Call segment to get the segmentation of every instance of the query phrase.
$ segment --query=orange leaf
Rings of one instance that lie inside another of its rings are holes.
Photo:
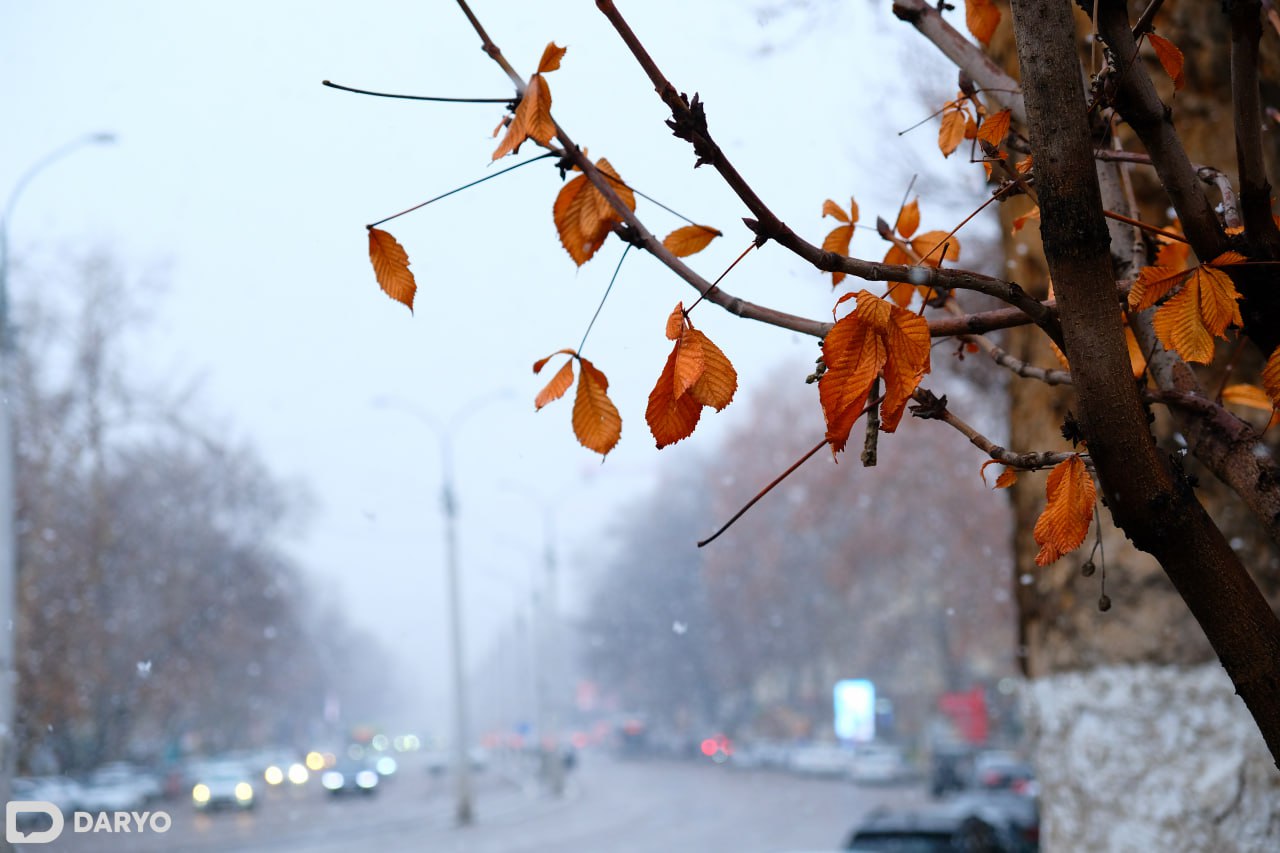
[[[700,418],[702,407],[691,394],[676,392],[676,374],[681,348],[681,342],[677,340],[654,388],[650,393],[646,410],[646,420],[659,449],[679,441],[692,434]]]
[[[985,46],[989,45],[992,36],[1000,20],[1001,13],[991,0],[965,0],[966,12],[966,25],[975,38]]]
[[[368,228],[369,252],[376,278],[383,292],[393,299],[406,305],[412,313],[416,284],[413,274],[409,269],[409,261],[406,251],[390,233],[376,228]]]
[[[580,174],[568,181],[558,194],[553,207],[553,218],[562,244],[579,267],[592,257],[616,224],[622,219],[604,197],[591,183],[586,174]],[[633,191],[623,183],[606,159],[602,158],[595,164],[601,174],[611,179],[612,188],[629,209],[635,210],[635,199]]]
[[[1173,81],[1175,90],[1181,90],[1185,82],[1183,71],[1184,58],[1180,49],[1170,41],[1154,33],[1148,33],[1147,37],[1153,48],[1162,67]]]
[[[1010,109],[1005,109],[985,119],[977,133],[978,139],[988,142],[996,148],[1000,148],[1004,142],[1009,130],[1011,113]]]
[[[1262,374],[1263,387],[1274,404],[1280,405],[1280,346],[1268,358]]]
[[[496,160],[510,153],[516,152],[528,137],[545,146],[555,135],[556,129],[550,114],[552,100],[549,88],[540,74],[533,74],[512,119],[506,134],[493,154],[491,159]]]
[[[535,362],[533,366],[533,372],[538,375],[545,366],[555,355],[564,354],[574,357],[579,356],[575,350],[566,348],[555,352],[550,355]]]
[[[919,227],[920,219],[918,199],[914,199],[904,206],[898,217],[897,231],[902,238],[910,239]]]
[[[1135,335],[1126,318],[1124,331],[1131,367],[1132,374],[1135,379],[1142,377],[1146,370],[1147,362],[1146,355],[1137,340]]]
[[[1016,234],[1020,230],[1025,226],[1027,222],[1034,220],[1039,221],[1041,214],[1040,209],[1038,205],[1026,213],[1015,218],[1012,225],[1012,233]]]
[[[962,109],[953,109],[943,113],[938,140],[938,146],[946,158],[957,148],[964,137],[967,115]]]
[[[1051,340],[1047,340],[1048,343],[1055,357],[1063,369],[1069,371],[1071,368],[1068,360],[1065,354],[1058,345]]]
[[[616,445],[621,435],[621,418],[616,408],[607,395],[608,379],[589,360],[579,358],[581,373],[573,410],[572,421],[575,434],[582,446],[606,456]]]
[[[850,224],[838,226],[829,233],[824,240],[822,246],[823,250],[845,256],[849,254],[850,245],[854,230],[854,226]],[[832,271],[832,287],[838,285],[847,275],[841,271]]]
[[[674,341],[679,339],[683,330],[685,322],[684,310],[682,302],[678,302],[677,305],[668,318],[666,328],[666,334],[667,338]]]
[[[1092,479],[1079,455],[1073,455],[1050,471],[1046,487],[1047,503],[1034,528],[1034,540],[1041,546],[1035,562],[1040,566],[1049,565],[1081,544],[1087,534],[1093,516],[1095,497],[1095,487]]]
[[[1153,326],[1158,338],[1166,348],[1176,351],[1184,360],[1206,364],[1213,359],[1213,337],[1222,336],[1230,325],[1243,325],[1238,303],[1240,297],[1230,277],[1219,269],[1201,264],[1189,274],[1179,292],[1158,309],[1153,320]]]
[[[959,259],[960,251],[960,243],[956,237],[943,231],[931,231],[923,234],[911,241],[912,250],[921,258],[920,263],[927,266],[936,267],[944,260],[955,261]],[[945,249],[940,245],[945,242]]]
[[[562,397],[575,380],[572,366],[573,362],[570,358],[553,377],[550,381],[539,393],[535,399],[535,409],[539,410],[549,403]]]
[[[850,219],[847,213],[836,204],[833,200],[828,199],[823,202],[822,211],[822,217],[830,216],[841,222],[850,223]]]
[[[1016,163],[1015,170],[1020,174],[1027,175],[1033,170],[1033,157],[1029,155]]]
[[[827,425],[827,437],[834,455],[843,449],[853,424],[863,412],[874,380],[884,370],[885,396],[882,406],[882,430],[894,432],[902,415],[906,401],[929,368],[930,341],[927,322],[923,318],[902,309],[863,290],[857,294],[855,310],[836,322],[823,341],[823,354],[826,370],[819,382],[820,399]]]
[[[561,60],[568,49],[554,45],[554,42],[549,42],[545,48],[537,69],[537,73],[542,74],[550,72],[559,69]]]
[[[685,328],[673,348],[674,397],[678,398],[685,395],[701,377],[705,369],[705,363],[700,331],[696,337],[691,328]]]
[[[701,225],[688,225],[680,228],[670,233],[663,241],[663,245],[677,257],[685,257],[701,251],[715,238],[722,235],[719,230]]]
[[[696,340],[701,351],[704,367],[696,382],[691,386],[688,393],[702,405],[721,411],[730,404],[737,390],[737,373],[727,356],[699,330],[689,328],[685,333],[685,339]]]
[[[1187,275],[1186,271],[1163,266],[1146,266],[1141,269],[1128,294],[1128,304],[1131,311],[1142,311],[1151,307],[1158,301],[1162,299]]]
[[[1265,390],[1255,385],[1247,384],[1233,384],[1224,388],[1221,395],[1223,402],[1235,404],[1269,412],[1273,410],[1276,406]]]
[[[998,475],[996,482],[993,488],[1000,489],[1011,487],[1016,481],[1017,477],[1017,470],[1006,467],[1004,471]],[[995,459],[991,459],[984,462],[980,468],[980,476],[986,486],[985,472],[985,468],[994,464],[1004,464]]]

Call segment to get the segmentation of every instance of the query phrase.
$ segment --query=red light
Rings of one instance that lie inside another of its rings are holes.
[[[708,738],[701,742],[701,751],[705,756],[710,757],[716,753],[718,749],[718,744],[714,739]]]

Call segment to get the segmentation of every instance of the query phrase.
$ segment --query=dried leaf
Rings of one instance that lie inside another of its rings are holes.
[[[1034,166],[1033,157],[1030,154],[1015,164],[1015,170],[1020,174],[1025,175],[1031,173]]]
[[[856,294],[856,309],[836,322],[823,341],[823,354],[826,370],[819,382],[820,399],[827,425],[827,437],[834,455],[844,448],[851,428],[865,407],[874,381],[883,371],[885,384],[881,429],[893,433],[901,417],[907,400],[929,368],[930,341],[927,321],[863,290]]]
[[[1095,498],[1095,487],[1092,479],[1079,455],[1073,455],[1050,471],[1046,487],[1047,503],[1034,528],[1034,540],[1041,546],[1035,562],[1040,566],[1049,565],[1076,548],[1083,542],[1093,517]]]
[[[1183,71],[1184,58],[1180,49],[1170,41],[1154,33],[1148,33],[1147,37],[1153,48],[1161,65],[1173,82],[1175,90],[1179,90],[1183,88],[1185,81]]]
[[[919,263],[926,266],[935,267],[939,266],[942,261],[958,261],[960,253],[960,243],[956,237],[944,231],[931,231],[923,234],[911,241],[911,247],[920,259]],[[945,242],[945,248],[938,248]]]
[[[1270,412],[1277,406],[1263,388],[1249,384],[1233,384],[1224,388],[1221,395],[1224,403],[1230,403]]]
[[[1000,20],[1000,11],[991,0],[965,0],[966,12],[966,25],[972,35],[984,46],[989,45],[992,36]]]
[[[552,100],[550,90],[541,74],[534,74],[531,78],[524,94],[507,129],[506,134],[493,154],[491,159],[496,160],[511,153],[517,152],[520,146],[526,139],[531,138],[543,145],[547,144],[556,132],[555,125],[550,114]]]
[[[1038,205],[1026,213],[1014,219],[1012,225],[1012,233],[1016,234],[1025,226],[1027,222],[1034,220],[1039,222],[1041,215],[1040,209]]]
[[[823,202],[822,211],[822,217],[830,216],[841,222],[850,223],[850,219],[847,213],[832,200],[828,199]]]
[[[962,109],[950,109],[943,114],[940,127],[938,141],[939,148],[946,158],[955,151],[964,137],[967,115]]]
[[[996,481],[995,488],[1000,489],[1008,488],[1015,484],[1017,479],[1017,470],[1006,468],[998,477]]]
[[[1009,131],[1011,115],[1011,109],[1006,109],[986,118],[978,130],[977,135],[978,139],[989,143],[997,149],[1002,146]]]
[[[837,226],[825,238],[822,245],[823,250],[845,256],[849,255],[850,245],[855,227],[851,224]],[[838,285],[847,275],[841,271],[832,271],[832,287]]]
[[[1238,303],[1240,297],[1230,277],[1220,269],[1202,264],[1188,274],[1180,290],[1157,310],[1152,324],[1158,338],[1166,348],[1176,351],[1184,360],[1206,364],[1213,359],[1213,337],[1222,336],[1230,325],[1243,325]]]
[[[671,340],[678,340],[685,326],[685,319],[683,306],[682,302],[678,302],[677,305],[668,318],[666,328],[666,337]]]
[[[1126,318],[1124,330],[1127,348],[1130,360],[1132,374],[1135,379],[1141,378],[1145,373],[1147,365],[1147,358]]]
[[[918,199],[914,199],[903,207],[898,218],[897,231],[902,238],[910,239],[919,227],[920,215]]]
[[[646,421],[659,449],[679,441],[692,434],[700,418],[702,406],[693,396],[676,390],[676,375],[682,342],[677,341],[671,352],[654,388],[650,393],[646,410]]]
[[[697,253],[703,249],[714,239],[723,234],[718,230],[707,226],[697,225],[689,225],[678,229],[670,233],[663,241],[663,245],[677,257],[684,257]]]
[[[737,373],[727,356],[699,330],[690,328],[685,331],[685,338],[697,341],[702,353],[704,368],[698,379],[690,388],[688,393],[702,405],[721,411],[730,404],[737,390]]]
[[[589,361],[580,357],[580,376],[572,416],[573,429],[580,443],[585,447],[606,456],[616,445],[621,436],[621,418],[616,408],[607,395],[608,379]]]
[[[1051,340],[1047,340],[1048,343],[1056,359],[1064,370],[1070,370],[1070,364],[1065,354],[1058,345]]]
[[[549,403],[562,397],[574,382],[573,361],[570,357],[535,398],[535,409],[539,410]]]
[[[376,278],[383,292],[393,299],[406,305],[412,313],[416,284],[413,274],[409,269],[409,261],[406,251],[390,233],[376,228],[368,228],[369,252]]]
[[[553,218],[562,244],[579,267],[592,257],[621,218],[604,197],[591,183],[584,173],[569,180],[558,194],[553,209]],[[623,183],[606,159],[601,158],[596,164],[598,170],[611,180],[613,190],[630,210],[635,210],[635,193]]]
[[[1166,296],[1187,274],[1185,270],[1162,266],[1146,266],[1141,269],[1128,294],[1128,304],[1131,311],[1139,312],[1147,309]]]
[[[695,336],[691,328],[685,328],[673,348],[674,395],[678,398],[686,394],[701,377],[705,369],[704,354],[700,332]]]
[[[1277,347],[1271,354],[1267,361],[1262,374],[1263,387],[1274,404],[1280,406],[1280,347]]]
[[[549,42],[546,46],[537,68],[537,74],[544,74],[559,69],[561,59],[565,55],[567,48],[555,46],[554,42]]]

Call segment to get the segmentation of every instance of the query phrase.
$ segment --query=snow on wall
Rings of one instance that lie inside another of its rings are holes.
[[[1113,666],[1032,680],[1022,694],[1042,796],[1042,850],[1056,851],[1280,851],[1280,776],[1260,734],[1221,666],[1216,663],[1192,668],[1143,665]]]

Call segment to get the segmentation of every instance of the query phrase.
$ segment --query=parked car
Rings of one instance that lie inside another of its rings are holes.
[[[903,750],[895,745],[884,743],[870,743],[857,746],[853,751],[848,774],[850,780],[858,784],[892,784],[907,781],[914,777],[915,773]]]
[[[113,762],[101,766],[91,773],[81,788],[81,809],[89,812],[108,811],[130,811],[140,809],[163,795],[162,783],[157,778],[128,762]]]
[[[793,772],[809,775],[830,776],[845,776],[849,773],[852,763],[852,751],[834,744],[810,744],[794,748],[788,756],[788,768]]]
[[[245,810],[255,808],[257,800],[255,782],[256,774],[241,764],[232,762],[214,762],[201,765],[196,769],[193,777],[195,781],[191,791],[193,807],[201,811],[211,811],[223,808]]]
[[[1032,795],[1037,793],[1034,770],[1030,764],[1018,758],[1015,754],[1001,751],[981,752],[974,759],[973,777],[974,787],[990,790],[1010,790],[1016,793]]]
[[[911,810],[881,810],[874,812],[849,834],[845,848],[870,853],[874,851],[909,851],[913,853],[1031,853],[1038,850],[1038,819],[1033,833],[1018,823],[1018,812],[1006,804],[979,797],[954,799]]]
[[[83,785],[66,776],[47,776],[45,777],[25,777],[15,778],[12,783],[12,799],[43,801],[52,803],[60,809],[66,816],[77,810],[81,810],[84,797]]]

